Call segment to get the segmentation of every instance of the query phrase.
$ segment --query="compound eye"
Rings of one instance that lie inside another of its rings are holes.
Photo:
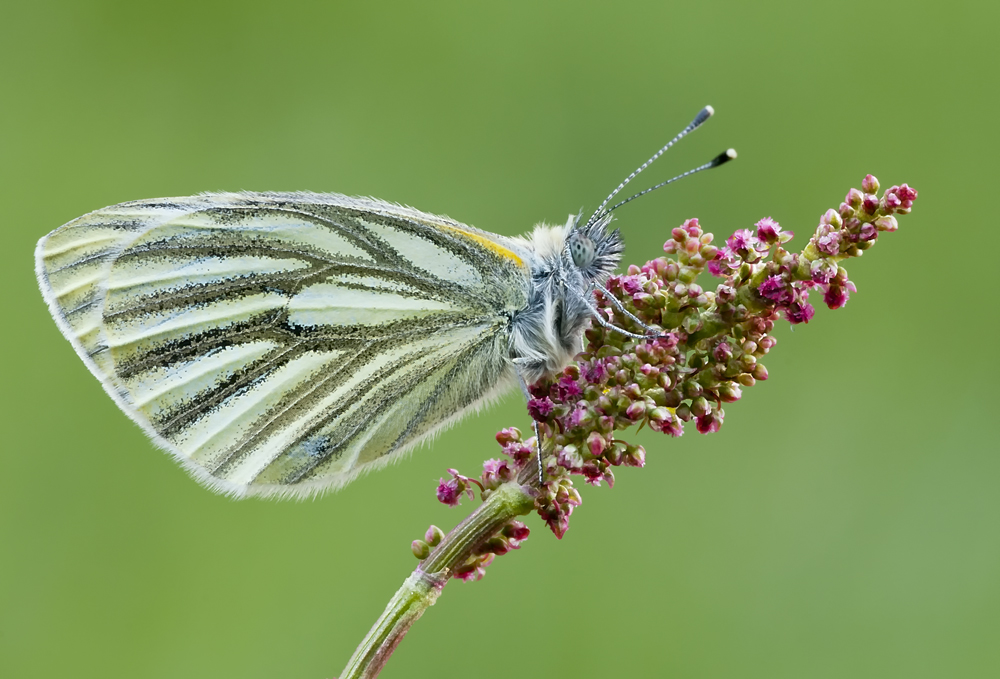
[[[570,238],[569,247],[571,256],[576,266],[582,269],[591,267],[596,259],[596,247],[594,242],[588,237],[577,232],[572,234]]]

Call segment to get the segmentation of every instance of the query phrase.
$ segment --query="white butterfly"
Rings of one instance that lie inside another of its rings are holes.
[[[614,191],[586,224],[573,217],[562,227],[539,226],[527,237],[511,238],[481,231],[449,219],[373,199],[309,193],[212,193],[191,197],[128,202],[93,212],[64,225],[38,241],[35,269],[42,292],[59,327],[113,399],[161,447],[172,453],[196,478],[214,490],[235,496],[263,495],[306,496],[342,486],[362,472],[380,467],[520,379],[522,386],[562,369],[580,349],[583,332],[594,315],[592,294],[617,267],[623,247],[618,232],[609,230],[611,198],[651,161],[712,114],[710,107]],[[718,165],[736,154],[724,154],[695,171]]]

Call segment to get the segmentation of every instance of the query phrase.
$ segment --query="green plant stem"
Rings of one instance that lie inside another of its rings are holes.
[[[376,677],[410,628],[429,606],[433,605],[456,568],[465,563],[483,543],[498,533],[510,520],[530,512],[534,506],[533,490],[539,487],[533,459],[522,470],[518,478],[499,487],[471,514],[450,532],[418,566],[393,596],[383,612],[354,652],[339,679],[370,679]]]

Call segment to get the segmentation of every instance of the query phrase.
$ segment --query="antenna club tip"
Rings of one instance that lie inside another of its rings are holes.
[[[731,148],[724,151],[726,152],[721,153],[712,160],[709,165],[711,167],[717,167],[734,159],[737,157],[736,151]]]
[[[712,106],[707,106],[700,110],[692,122],[684,133],[686,133],[695,129],[709,119],[714,114],[714,110]]]

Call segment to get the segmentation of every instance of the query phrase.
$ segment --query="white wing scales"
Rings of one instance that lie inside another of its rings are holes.
[[[78,218],[40,240],[35,265],[42,291],[61,329],[121,408],[210,488],[234,495],[305,495],[341,486],[366,469],[381,466],[507,384],[510,316],[528,303],[529,273],[522,244],[438,217],[378,201],[327,194],[208,194],[196,197],[121,204]]]

